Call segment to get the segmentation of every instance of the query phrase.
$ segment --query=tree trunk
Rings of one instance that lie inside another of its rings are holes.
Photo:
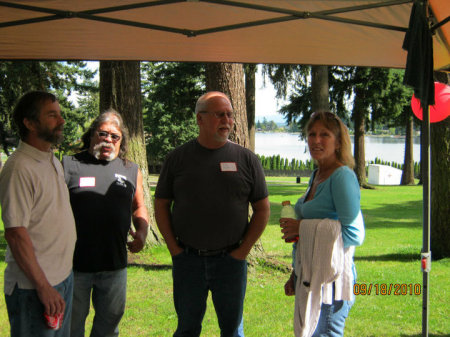
[[[235,119],[234,126],[230,136],[230,140],[245,147],[249,148],[250,144],[248,136],[245,90],[244,75],[243,65],[234,63],[208,63],[206,66],[206,87],[207,91],[220,91],[226,94],[230,98],[234,113]]]
[[[365,187],[367,186],[366,182],[365,161],[365,144],[364,140],[365,130],[365,109],[364,98],[362,94],[360,89],[355,89],[355,95],[353,111],[354,129],[354,150],[355,166],[354,170],[358,180],[360,186]]]
[[[230,97],[231,103],[234,111],[235,119],[234,127],[233,131],[230,135],[230,140],[243,146],[249,148],[250,144],[248,133],[246,107],[246,101],[243,64],[230,63],[208,63],[206,66],[206,87],[207,91],[220,91],[226,94]],[[250,252],[248,259],[250,264],[256,264],[259,258],[265,258],[265,252],[259,239]]]
[[[413,147],[413,120],[410,111],[408,111],[408,114],[406,126],[405,147],[404,165],[402,173],[401,181],[401,185],[412,185],[415,183],[414,178],[414,170]]]
[[[255,76],[257,68],[256,64],[247,64],[244,66],[245,76],[245,89],[246,101],[247,119],[249,139],[249,148],[255,153],[255,84]]]
[[[141,102],[141,94],[140,65],[139,61],[100,61],[100,111],[104,111],[109,108],[115,109],[122,115],[124,122],[130,133],[128,158],[139,166],[143,176],[143,183],[145,203],[149,214],[149,234],[147,238],[147,242],[152,244],[161,242],[161,238],[156,228],[155,224],[152,200],[150,190],[150,184],[146,151],[143,129],[143,120]]]
[[[329,111],[329,95],[328,72],[328,66],[312,66],[311,71],[311,77],[312,99],[312,112]]]
[[[431,138],[431,228],[431,249],[433,258],[436,259],[450,257],[450,222],[449,218],[450,210],[450,182],[449,178],[450,174],[450,116],[443,121],[431,124],[430,136]],[[441,82],[449,84],[449,76],[445,73],[435,74],[436,78]]]
[[[450,222],[449,218],[450,210],[450,152],[450,117],[447,117],[444,121],[431,124],[430,136],[431,138],[431,227],[431,249],[434,259],[450,257]]]

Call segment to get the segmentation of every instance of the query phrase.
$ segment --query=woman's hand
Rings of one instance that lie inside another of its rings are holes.
[[[298,220],[290,218],[280,218],[279,221],[280,223],[281,231],[283,234],[282,239],[290,238],[294,237],[299,236],[299,228],[300,220]]]
[[[287,296],[291,296],[295,295],[295,291],[294,272],[292,272],[290,277],[286,283],[285,283],[284,287],[285,295]]]

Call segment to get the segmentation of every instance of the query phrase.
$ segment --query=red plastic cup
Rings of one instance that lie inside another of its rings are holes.
[[[63,315],[62,313],[53,315],[51,316],[44,313],[44,315],[47,327],[50,329],[54,330],[58,330],[62,325],[63,319]]]

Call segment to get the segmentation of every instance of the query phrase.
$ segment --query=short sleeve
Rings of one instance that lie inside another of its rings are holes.
[[[256,156],[252,154],[252,164],[251,166],[253,170],[254,183],[254,187],[250,199],[249,197],[250,202],[256,202],[263,199],[267,197],[268,195],[267,185],[266,185],[264,172],[261,164],[259,160]]]
[[[0,181],[0,202],[2,209],[2,218],[5,228],[19,227],[21,226],[28,227],[33,203],[33,188],[32,179],[26,170],[23,170],[13,165],[7,166],[3,169]]]
[[[171,166],[171,159],[172,157],[170,152],[166,158],[162,166],[155,192],[155,198],[168,199],[174,199],[173,192],[173,174],[170,168]]]

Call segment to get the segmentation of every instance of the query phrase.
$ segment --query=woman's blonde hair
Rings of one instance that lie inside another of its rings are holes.
[[[348,129],[338,116],[331,112],[326,111],[324,112],[314,112],[311,116],[305,128],[305,136],[307,136],[310,130],[313,126],[315,122],[320,121],[322,122],[324,126],[334,134],[338,142],[339,146],[336,150],[336,155],[338,160],[343,164],[353,169],[355,165],[355,162],[351,150],[351,141]]]

